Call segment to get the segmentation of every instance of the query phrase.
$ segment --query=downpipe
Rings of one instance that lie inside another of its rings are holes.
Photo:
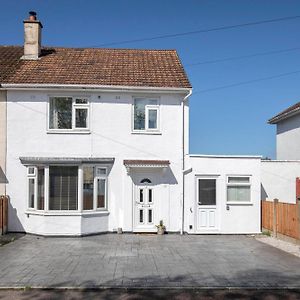
[[[188,98],[192,95],[192,89],[190,89],[188,93],[183,99],[181,104],[182,108],[182,153],[182,194],[181,198],[182,204],[182,208],[181,225],[180,234],[183,235],[184,231],[184,219],[185,199],[185,172],[184,174],[185,168],[185,103]]]

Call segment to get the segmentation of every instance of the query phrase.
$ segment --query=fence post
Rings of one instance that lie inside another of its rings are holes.
[[[276,239],[277,237],[277,226],[278,222],[277,221],[277,205],[279,200],[276,197],[273,201],[273,234]]]
[[[8,231],[8,207],[9,197],[7,196],[5,196],[4,201],[4,225],[3,227],[4,233],[5,235]]]
[[[298,231],[298,235],[297,237],[300,241],[300,198],[297,198],[297,219]]]
[[[0,235],[3,235],[7,233],[8,225],[8,201],[9,197],[7,196],[2,196],[4,195],[0,196]]]
[[[3,233],[3,199],[0,195],[0,235],[4,234]]]

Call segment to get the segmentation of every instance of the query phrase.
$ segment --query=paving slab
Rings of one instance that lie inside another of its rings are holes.
[[[251,236],[237,235],[166,235],[162,236],[130,234],[108,234],[103,235],[75,238],[55,238],[26,235],[13,242],[0,247],[0,287],[13,287],[20,288],[24,287],[51,288],[59,287],[92,288],[152,287],[211,288],[300,288],[300,258],[263,243]]]

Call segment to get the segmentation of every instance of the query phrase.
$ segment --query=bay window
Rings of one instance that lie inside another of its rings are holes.
[[[27,197],[28,209],[33,210],[58,211],[77,211],[81,210],[86,211],[107,210],[107,167],[101,167],[92,165],[72,166],[60,165],[62,166],[49,165],[51,166],[31,166],[27,168],[27,184],[28,188]],[[82,174],[81,178],[78,174]]]
[[[228,176],[227,179],[227,202],[230,203],[251,203],[251,180],[250,176]]]
[[[70,130],[68,131],[77,130],[88,130],[89,126],[89,103],[87,98],[69,97],[49,97],[49,130]]]
[[[133,116],[133,130],[136,131],[158,131],[159,129],[159,109],[158,100],[156,99],[136,98],[134,99]]]

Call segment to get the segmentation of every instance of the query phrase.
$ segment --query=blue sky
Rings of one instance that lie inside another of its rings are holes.
[[[194,93],[190,101],[190,152],[210,154],[256,154],[275,158],[275,127],[266,123],[268,119],[288,106],[300,101],[300,72],[288,76],[220,89],[215,88],[296,71],[300,71],[299,50],[227,61],[189,66],[196,63],[213,60],[300,47],[300,18],[294,20],[191,35],[173,38],[114,45],[119,48],[177,49],[194,88]],[[99,46],[107,43],[210,28],[291,16],[300,15],[300,2],[296,0],[250,0],[156,1],[88,1],[45,1],[35,0],[19,1],[13,0],[5,1],[1,0],[0,23],[0,44],[5,45],[23,44],[23,27],[22,20],[26,18],[29,10],[35,10],[43,24],[43,44],[53,46],[80,47]]]

